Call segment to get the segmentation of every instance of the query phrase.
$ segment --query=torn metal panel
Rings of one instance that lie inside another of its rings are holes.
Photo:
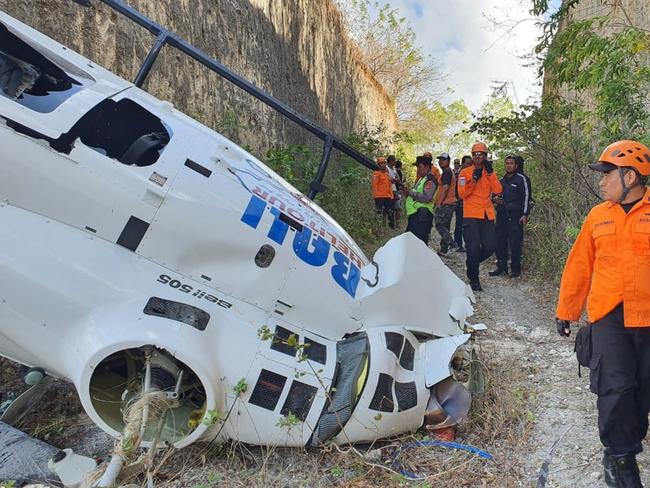
[[[470,333],[427,341],[424,346],[425,365],[424,368],[426,386],[430,387],[450,376],[450,362],[454,354],[459,347],[467,342],[471,336]]]
[[[440,337],[460,334],[464,331],[460,324],[464,325],[465,319],[474,312],[466,292],[466,285],[441,261],[439,257],[414,236],[407,232],[390,240],[375,253],[370,274],[374,274],[376,266],[377,284],[373,287],[364,282],[359,291],[358,298],[353,314],[366,328],[370,328],[394,324],[400,324],[410,329]],[[422,299],[423,305],[404,307],[405,297],[416,296]]]

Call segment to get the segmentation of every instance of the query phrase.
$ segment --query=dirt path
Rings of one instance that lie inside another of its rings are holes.
[[[527,452],[513,452],[513,456],[519,457],[524,468],[520,486],[535,486],[542,464],[549,456],[555,442],[557,447],[551,459],[546,487],[606,487],[602,480],[601,447],[597,432],[596,397],[589,390],[589,371],[583,368],[582,379],[578,377],[577,363],[573,351],[573,339],[562,338],[556,333],[553,319],[557,291],[553,286],[533,282],[524,276],[514,279],[507,277],[489,277],[486,272],[494,267],[491,260],[481,266],[481,280],[484,291],[477,293],[477,317],[486,323],[493,332],[484,340],[496,342],[496,350],[503,361],[513,361],[526,370],[530,388],[535,395],[534,426]],[[451,254],[443,259],[460,277],[464,278],[464,254]],[[646,439],[645,446],[646,450],[639,458],[643,482],[650,487],[650,457]]]

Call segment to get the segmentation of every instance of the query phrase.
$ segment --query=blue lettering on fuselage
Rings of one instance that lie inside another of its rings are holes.
[[[292,246],[297,257],[305,263],[318,268],[326,264],[333,245],[320,235],[314,238],[312,230],[304,225],[302,231],[295,233]],[[335,249],[333,254],[334,264],[331,269],[331,275],[335,282],[351,296],[355,297],[360,278],[360,269],[348,257]],[[241,218],[242,222],[256,230],[259,225],[267,205],[266,201],[253,194]],[[272,205],[270,211],[274,218],[273,222],[266,236],[281,246],[284,242],[290,226],[280,219],[281,211]]]

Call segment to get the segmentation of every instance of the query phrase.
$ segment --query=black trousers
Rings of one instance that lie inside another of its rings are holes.
[[[494,222],[486,219],[463,218],[463,236],[465,241],[467,274],[468,279],[476,281],[479,277],[479,264],[488,258],[494,253],[496,240]]]
[[[377,213],[383,216],[387,216],[389,220],[391,227],[395,227],[395,212],[393,211],[394,205],[394,200],[389,198],[375,198],[375,207]],[[385,226],[385,219],[384,224]]]
[[[497,212],[495,229],[497,241],[496,246],[496,253],[498,261],[498,267],[502,269],[507,269],[508,259],[510,253],[511,265],[511,271],[516,272],[521,272],[521,260],[523,237],[523,226],[519,221],[521,215],[517,214],[510,216],[504,211]]]
[[[428,246],[429,238],[433,222],[433,214],[426,208],[422,207],[417,210],[417,212],[408,216],[407,226],[405,230],[407,232],[411,232]]]
[[[463,202],[459,198],[455,211],[455,218],[454,239],[458,246],[462,247],[463,245],[462,227],[463,221]]]
[[[650,408],[650,327],[624,328],[623,304],[619,304],[614,310],[591,326],[592,352],[590,363],[590,390],[597,394],[598,424],[601,442],[611,454],[616,455],[642,452],[641,443],[648,431],[648,415]]]

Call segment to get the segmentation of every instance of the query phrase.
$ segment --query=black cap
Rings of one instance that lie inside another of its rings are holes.
[[[611,171],[617,168],[617,166],[613,164],[605,162],[596,162],[598,163],[593,163],[588,165],[590,169],[601,172],[610,171]]]
[[[425,164],[431,166],[432,162],[432,158],[431,158],[427,156],[417,156],[416,159],[415,163],[412,165],[416,166],[420,164]]]

